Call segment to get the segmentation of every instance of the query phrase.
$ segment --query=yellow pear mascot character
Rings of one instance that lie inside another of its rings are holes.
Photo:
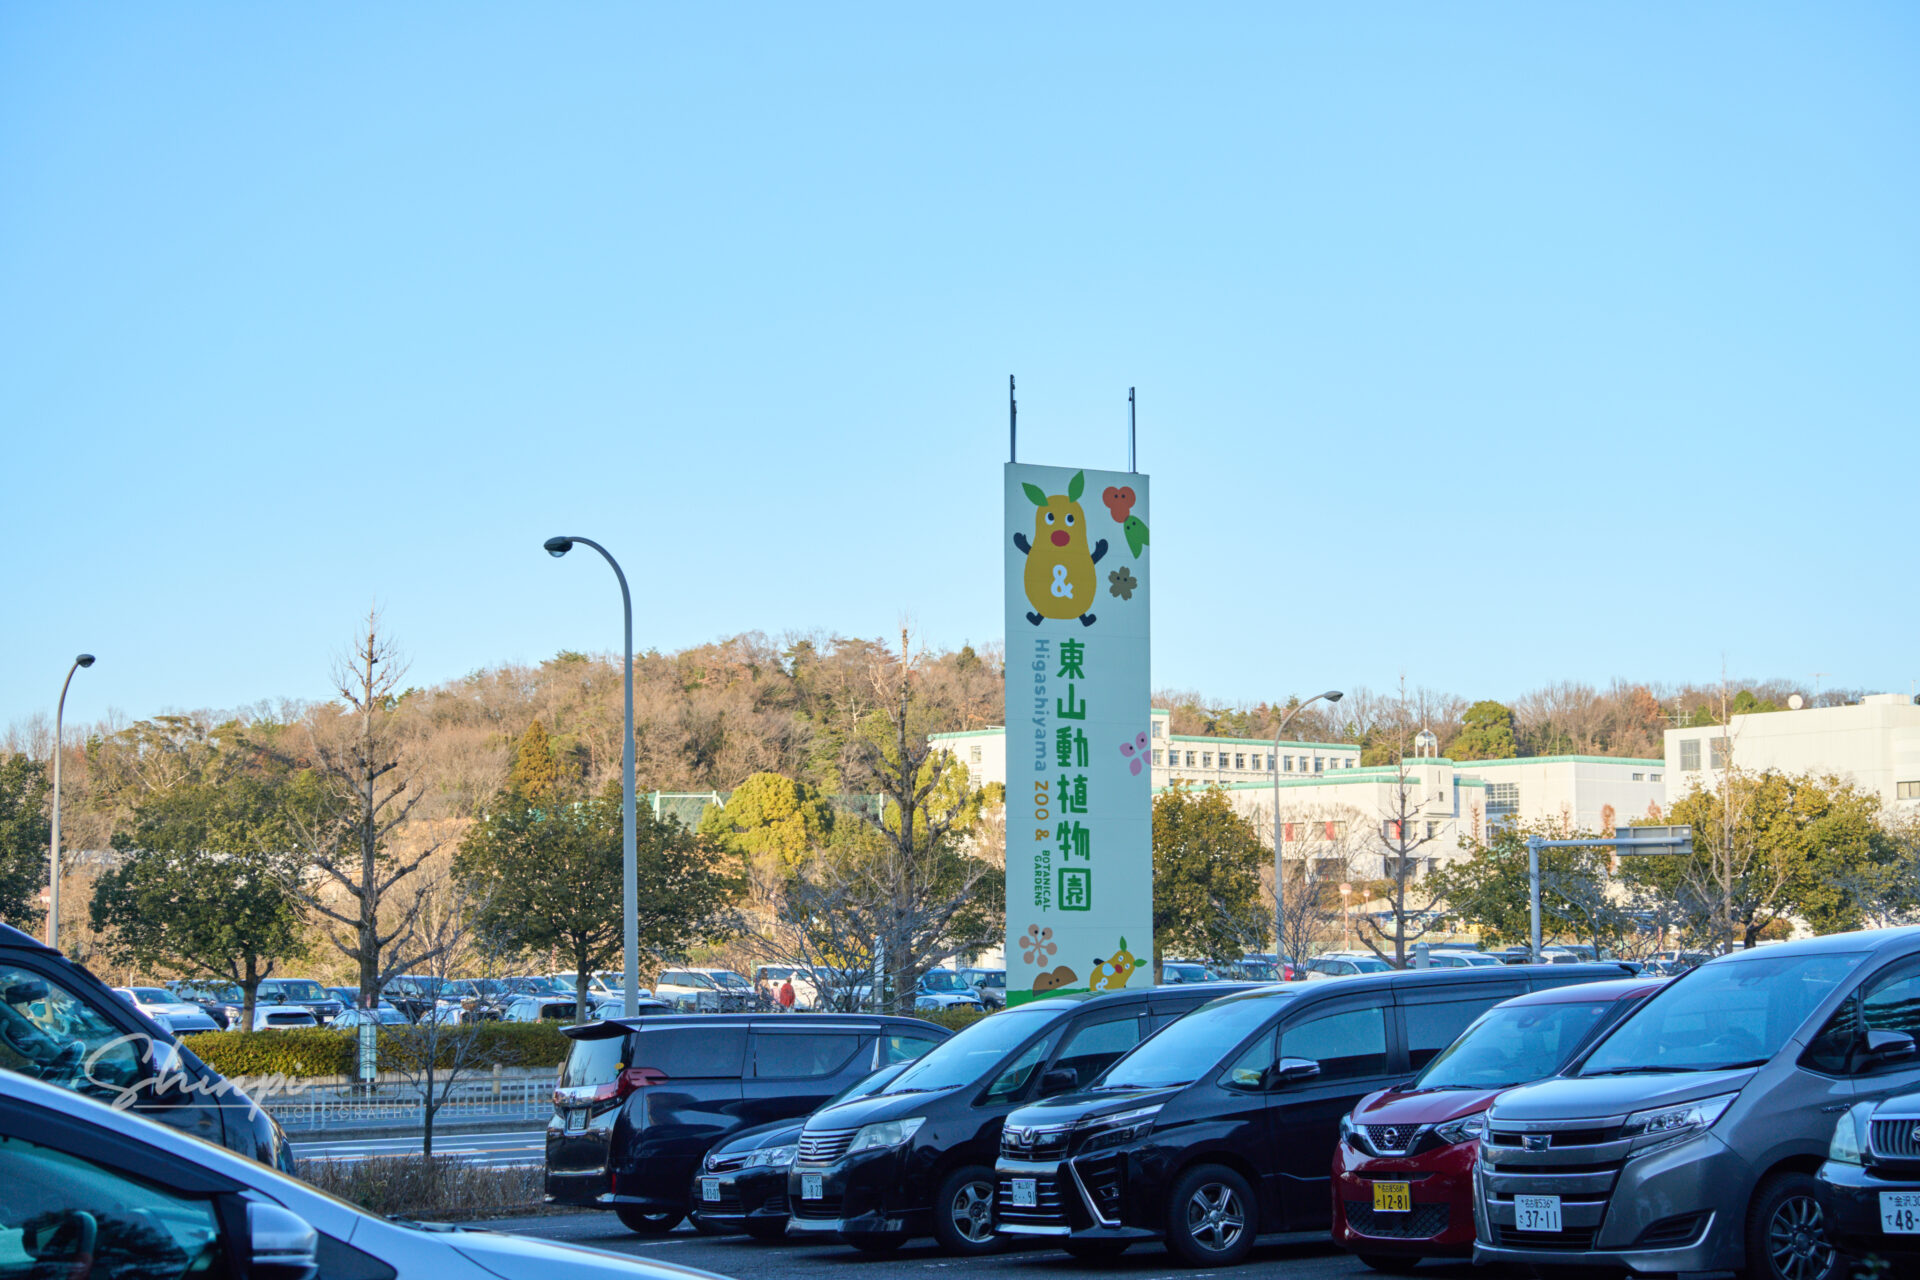
[[[1077,618],[1083,626],[1090,626],[1097,620],[1089,610],[1094,601],[1096,588],[1095,564],[1107,553],[1107,543],[1103,538],[1089,549],[1085,514],[1079,502],[1084,486],[1084,471],[1074,475],[1064,495],[1049,495],[1031,482],[1022,486],[1036,506],[1034,537],[1030,543],[1024,532],[1012,535],[1015,546],[1027,556],[1024,578],[1025,593],[1035,609],[1025,615],[1037,627],[1046,617],[1061,620]]]

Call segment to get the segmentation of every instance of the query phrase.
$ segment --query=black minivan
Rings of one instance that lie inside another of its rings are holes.
[[[1232,1265],[1262,1233],[1327,1230],[1331,1212],[1330,1169],[1342,1119],[1363,1096],[1406,1080],[1492,1005],[1532,991],[1625,976],[1621,965],[1603,963],[1404,971],[1319,982],[1267,986],[1212,1001],[1112,1065],[1092,1087],[1022,1108],[1006,1120],[997,1165],[996,1225],[1002,1235],[1053,1237],[1077,1257],[1113,1255],[1135,1242],[1162,1238],[1177,1259],[1195,1266]]]
[[[91,972],[22,931],[0,923],[0,1067],[116,1105],[291,1173],[292,1160],[285,1134],[272,1117],[179,1042],[174,1035],[115,994]]]
[[[554,1092],[555,1110],[546,1130],[545,1202],[614,1210],[626,1227],[645,1235],[668,1232],[688,1213],[690,1181],[709,1148],[743,1128],[804,1115],[883,1066],[918,1058],[949,1037],[947,1029],[914,1018],[859,1015],[785,1016],[708,1014],[649,1016],[601,1021],[563,1028],[573,1043]]]
[[[837,1235],[863,1252],[889,1252],[910,1238],[932,1234],[946,1251],[963,1255],[987,1252],[997,1245],[993,1232],[993,1168],[1001,1125],[1008,1114],[1034,1098],[1081,1089],[1138,1042],[1224,992],[1251,988],[1215,985],[1205,987],[1055,995],[998,1012],[962,1030],[876,1094],[817,1111],[805,1124],[788,1181],[789,1236]]]

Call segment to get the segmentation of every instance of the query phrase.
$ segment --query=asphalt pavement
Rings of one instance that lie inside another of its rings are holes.
[[[434,1155],[456,1157],[469,1164],[493,1167],[542,1164],[544,1158],[545,1129],[481,1133],[435,1133]],[[359,1160],[375,1156],[418,1155],[423,1147],[420,1135],[401,1137],[345,1139],[330,1141],[297,1141],[290,1143],[295,1160]]]
[[[1217,1272],[1182,1268],[1160,1245],[1138,1245],[1113,1261],[1083,1262],[1052,1248],[1029,1246],[976,1259],[946,1256],[931,1240],[913,1241],[891,1256],[871,1256],[838,1244],[759,1243],[742,1236],[702,1237],[684,1224],[665,1237],[644,1238],[627,1231],[611,1213],[588,1212],[474,1223],[475,1227],[576,1244],[700,1269],[743,1280],[842,1280],[852,1270],[863,1280],[924,1280],[938,1272],[964,1271],[980,1280],[1085,1280],[1098,1276],[1122,1276],[1129,1280],[1202,1280],[1207,1277],[1243,1277],[1254,1280],[1278,1274],[1289,1280],[1380,1276],[1322,1237],[1258,1245],[1242,1265]],[[1418,1273],[1433,1280],[1462,1280],[1476,1273],[1469,1263],[1426,1264]]]

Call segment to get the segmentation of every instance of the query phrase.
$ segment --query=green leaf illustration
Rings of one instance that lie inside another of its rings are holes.
[[[1078,502],[1084,489],[1084,470],[1076,474],[1069,483],[1067,493],[1069,500]]]
[[[1039,487],[1031,483],[1023,482],[1022,486],[1027,496],[1036,506],[1043,507],[1047,505],[1048,495]]]

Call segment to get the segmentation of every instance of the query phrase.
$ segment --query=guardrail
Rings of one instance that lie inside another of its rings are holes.
[[[386,1082],[369,1085],[346,1084],[309,1086],[298,1092],[259,1099],[260,1105],[289,1131],[309,1131],[351,1127],[424,1124],[423,1086]],[[505,1077],[479,1076],[459,1081],[444,1092],[445,1101],[436,1113],[435,1126],[474,1120],[521,1119],[543,1122],[552,1113],[555,1075]],[[443,1096],[443,1087],[436,1081],[434,1097]]]

